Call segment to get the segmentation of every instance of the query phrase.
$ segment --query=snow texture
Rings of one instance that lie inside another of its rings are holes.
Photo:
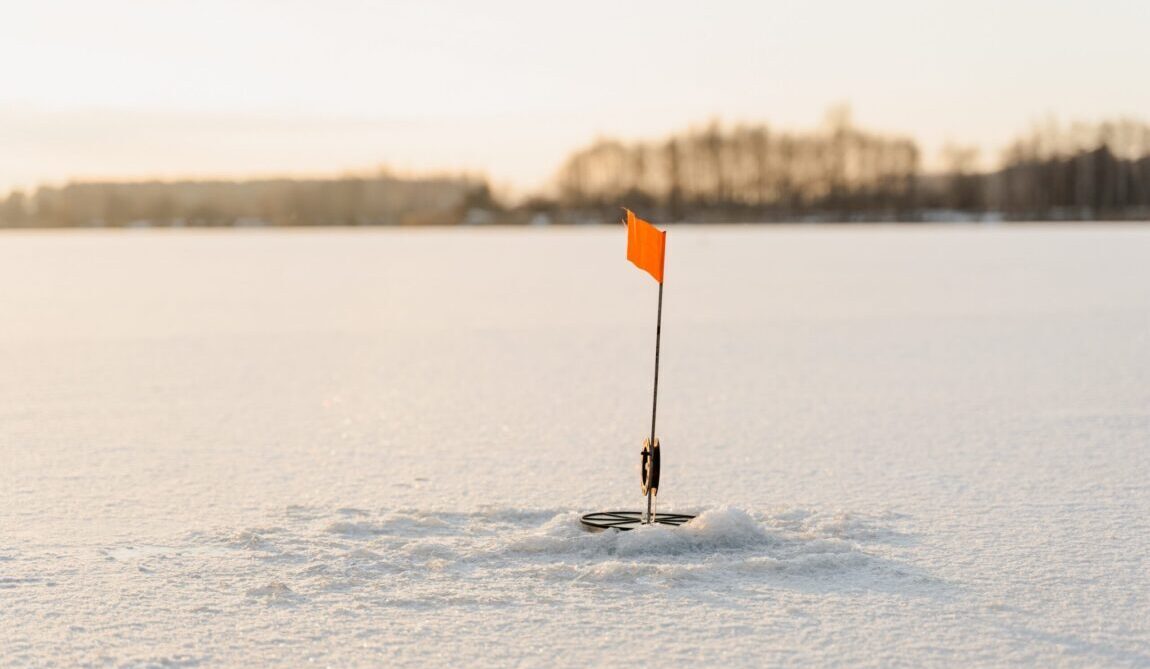
[[[664,459],[659,511],[701,514],[688,526],[593,534],[579,528],[579,513],[640,507],[638,453],[649,424],[656,285],[625,261],[622,228],[516,230],[5,232],[0,238],[0,660],[3,666],[828,666],[1150,666],[1150,227],[1041,225],[1020,227],[674,227],[668,235],[659,424]]]

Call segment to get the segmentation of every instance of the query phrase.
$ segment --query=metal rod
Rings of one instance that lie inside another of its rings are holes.
[[[648,467],[653,466],[653,461],[655,442],[659,364],[661,329],[661,320],[663,289],[663,282],[660,280],[659,287],[655,355],[655,363],[650,443],[651,454],[649,458]],[[647,509],[644,522],[648,523],[653,522],[652,514],[653,494],[653,489],[649,487],[647,494]]]

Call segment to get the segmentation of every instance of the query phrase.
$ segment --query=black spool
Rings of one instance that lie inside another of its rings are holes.
[[[659,441],[656,437],[653,447],[649,439],[645,439],[641,453],[641,485],[642,493],[645,497],[649,492],[653,495],[658,495],[661,463]]]

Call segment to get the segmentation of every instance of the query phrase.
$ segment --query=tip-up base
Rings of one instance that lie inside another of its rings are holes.
[[[585,529],[592,531],[599,531],[610,529],[626,531],[642,525],[643,513],[638,511],[610,511],[586,514],[581,517],[581,522]],[[678,514],[656,513],[653,522],[657,524],[676,527],[682,525],[695,517],[691,515]]]

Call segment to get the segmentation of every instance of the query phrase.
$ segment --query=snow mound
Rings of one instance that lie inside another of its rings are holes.
[[[874,555],[869,546],[891,533],[880,520],[793,508],[769,515],[726,506],[701,510],[695,519],[680,527],[646,526],[627,531],[589,532],[580,523],[580,512],[561,510],[490,509],[471,513],[446,513],[414,509],[347,513],[346,509],[308,513],[291,510],[272,531],[262,528],[190,534],[189,538],[235,554],[235,571],[253,570],[247,595],[267,602],[284,603],[311,596],[355,592],[386,604],[425,608],[471,596],[478,602],[502,601],[494,584],[534,582],[538,585],[594,583],[712,590],[790,579],[816,579],[819,588],[872,586],[878,581],[908,573],[908,569]],[[458,585],[481,573],[488,589],[470,594],[457,591]],[[258,552],[260,567],[253,569],[252,552]],[[200,567],[226,570],[226,562]],[[192,558],[200,553],[183,551]]]

